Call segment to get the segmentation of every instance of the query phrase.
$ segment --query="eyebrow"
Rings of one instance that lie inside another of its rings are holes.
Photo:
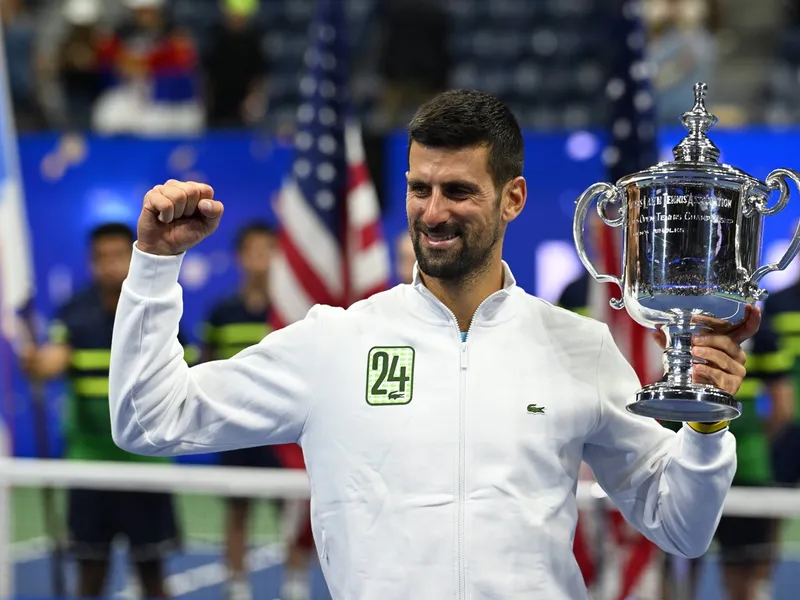
[[[476,194],[480,192],[479,186],[472,182],[464,180],[450,180],[441,183],[440,187],[447,189],[448,188],[463,188],[470,193]],[[417,178],[409,179],[408,183],[408,187],[425,186],[431,186],[426,182]]]

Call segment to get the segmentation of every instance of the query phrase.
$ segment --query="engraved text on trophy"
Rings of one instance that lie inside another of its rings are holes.
[[[735,188],[682,184],[641,187],[629,206],[628,239],[632,241],[637,255],[638,297],[681,296],[701,296],[711,293],[738,294],[742,277],[737,276],[737,266],[742,263],[737,257],[737,213],[740,209],[739,190]],[[662,309],[671,302],[665,298],[656,304]]]

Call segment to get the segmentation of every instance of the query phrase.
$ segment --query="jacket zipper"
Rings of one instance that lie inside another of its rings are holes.
[[[466,574],[464,529],[465,531],[466,461],[465,421],[466,417],[466,372],[468,364],[467,344],[469,340],[475,318],[486,303],[503,290],[495,292],[483,300],[476,309],[467,331],[466,341],[461,341],[461,331],[456,317],[452,310],[435,297],[428,289],[423,286],[424,291],[436,302],[445,308],[452,318],[457,331],[457,338],[460,344],[460,359],[459,370],[460,374],[459,397],[459,464],[457,510],[458,520],[458,571],[459,587],[458,596],[459,600],[466,600]]]

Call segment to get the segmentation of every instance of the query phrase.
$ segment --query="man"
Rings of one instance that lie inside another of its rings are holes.
[[[235,294],[220,301],[212,308],[207,322],[203,356],[205,360],[222,360],[230,358],[250,346],[259,343],[269,332],[267,323],[269,306],[268,274],[275,246],[275,235],[271,227],[265,224],[253,223],[243,228],[237,236],[236,247],[238,263],[243,277],[240,289]],[[252,597],[245,567],[247,540],[246,532],[250,514],[250,501],[246,498],[229,498],[226,527],[227,561],[230,576],[227,596],[232,600],[247,600]],[[290,600],[308,598],[308,546],[297,543],[299,538],[296,534],[291,541],[282,600]],[[281,468],[281,460],[273,446],[257,446],[228,451],[221,454],[221,465],[233,467]]]
[[[410,124],[407,214],[418,263],[413,285],[401,285],[345,309],[317,306],[303,320],[278,331],[231,360],[187,367],[172,333],[183,309],[178,274],[184,253],[218,228],[224,208],[208,185],[170,181],[145,195],[130,273],[123,289],[112,349],[111,404],[114,441],[130,451],[155,455],[173,455],[294,441],[302,445],[311,485],[313,527],[321,564],[333,599],[484,598],[586,599],[586,591],[571,550],[576,511],[575,484],[582,458],[591,465],[597,479],[630,521],[668,551],[695,557],[707,550],[735,469],[735,442],[724,423],[689,425],[676,434],[624,410],[640,385],[602,324],[554,307],[521,291],[501,257],[505,228],[523,209],[527,196],[521,131],[511,112],[495,98],[481,92],[457,91],[441,94],[421,107]],[[710,363],[698,366],[697,377],[735,393],[745,372],[739,343],[757,330],[761,313],[750,309],[745,323],[698,339],[695,352]]]
[[[39,349],[27,348],[23,354],[23,368],[33,378],[47,380],[66,376],[69,388],[65,437],[65,458],[90,461],[163,462],[158,458],[150,458],[126,452],[113,443],[108,407],[109,375],[113,324],[122,286],[130,264],[134,232],[124,224],[109,223],[97,227],[90,233],[90,252],[92,284],[61,308],[50,328],[49,342]],[[164,586],[164,557],[178,545],[178,532],[172,498],[167,494],[74,489],[68,493],[68,523],[71,551],[78,563],[78,597],[89,598],[101,597],[106,584],[113,539],[120,534],[128,538],[131,558],[135,563],[143,593],[147,598],[164,598],[168,596]]]

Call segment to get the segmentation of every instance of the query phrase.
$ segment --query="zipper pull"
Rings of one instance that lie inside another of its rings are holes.
[[[462,370],[466,370],[468,365],[467,354],[467,342],[462,342],[461,346],[460,361],[460,365]]]

